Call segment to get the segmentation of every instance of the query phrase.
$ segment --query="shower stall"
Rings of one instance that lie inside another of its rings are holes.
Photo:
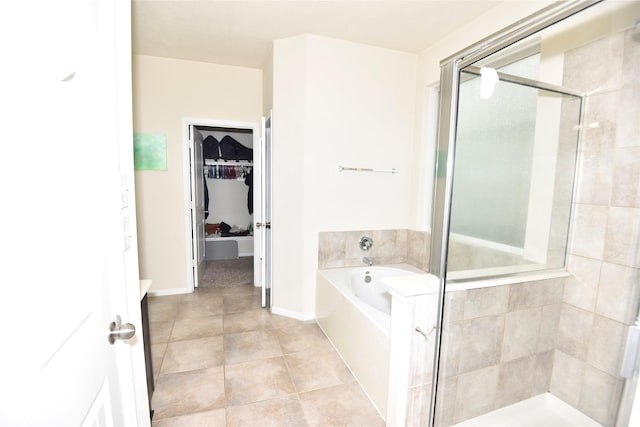
[[[442,61],[439,127],[434,194],[430,272],[440,278],[438,343],[436,347],[429,424],[437,426],[477,426],[481,425],[628,426],[638,369],[632,342],[636,335],[640,285],[640,1],[581,1],[558,3]]]

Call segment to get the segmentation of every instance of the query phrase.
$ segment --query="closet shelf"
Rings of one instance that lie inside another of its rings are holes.
[[[208,166],[209,165],[228,165],[249,166],[253,166],[253,161],[249,160],[230,160],[220,159],[216,160],[210,159],[204,159],[204,164]]]

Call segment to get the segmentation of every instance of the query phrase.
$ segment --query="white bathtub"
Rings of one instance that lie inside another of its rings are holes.
[[[383,418],[386,419],[387,405],[389,354],[389,337],[391,297],[388,292],[388,287],[380,280],[384,278],[424,273],[420,270],[407,264],[400,264],[389,266],[382,266],[342,268],[319,270],[317,275],[316,298],[316,318],[318,323],[348,366]],[[372,279],[369,283],[365,282],[367,275]]]

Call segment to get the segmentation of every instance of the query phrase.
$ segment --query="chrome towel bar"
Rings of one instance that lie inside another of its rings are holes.
[[[347,171],[369,172],[374,172],[389,173],[394,174],[398,172],[395,168],[389,169],[382,169],[362,168],[346,167],[342,166],[338,166],[337,168],[338,172]]]

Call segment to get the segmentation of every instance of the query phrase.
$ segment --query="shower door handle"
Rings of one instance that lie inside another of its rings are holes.
[[[621,377],[628,379],[633,378],[638,372],[638,363],[640,355],[640,326],[634,324],[629,327],[627,335],[627,339],[621,369]]]

